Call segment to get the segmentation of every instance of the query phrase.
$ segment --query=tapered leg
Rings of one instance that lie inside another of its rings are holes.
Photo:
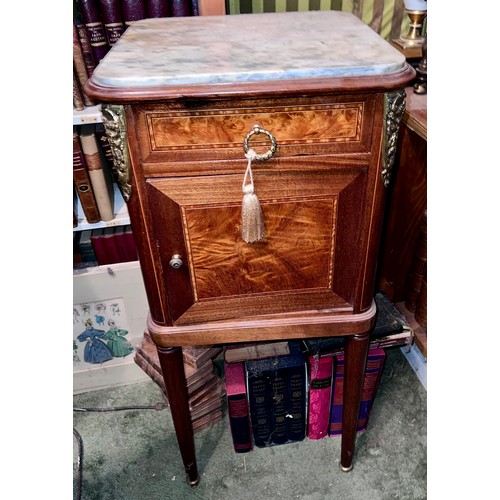
[[[351,470],[357,432],[357,426],[358,422],[364,376],[369,346],[369,332],[364,334],[351,336],[346,337],[344,365],[344,377],[342,427],[341,456],[340,466],[342,470],[346,472]]]
[[[196,459],[194,437],[189,408],[188,395],[184,370],[182,351],[181,347],[170,347],[166,348],[157,346],[160,362],[167,391],[168,398],[175,429],[180,450],[187,476],[188,483],[192,486],[196,486],[199,481]]]

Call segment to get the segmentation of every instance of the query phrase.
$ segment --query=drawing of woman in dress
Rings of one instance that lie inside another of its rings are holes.
[[[109,360],[113,358],[112,353],[105,343],[101,339],[104,335],[104,330],[100,330],[93,328],[93,324],[91,319],[87,319],[84,323],[86,330],[76,337],[81,342],[87,340],[84,350],[84,361],[88,363],[98,364]]]
[[[110,328],[104,335],[103,338],[108,340],[107,345],[114,357],[124,357],[131,353],[134,349],[132,345],[124,337],[128,332],[127,330],[121,329],[117,327],[115,322],[111,318],[107,322]]]

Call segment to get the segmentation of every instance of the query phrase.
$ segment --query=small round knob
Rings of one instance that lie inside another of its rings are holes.
[[[182,267],[183,263],[183,262],[180,255],[178,254],[174,254],[171,258],[169,262],[170,267],[174,269],[178,269]]]

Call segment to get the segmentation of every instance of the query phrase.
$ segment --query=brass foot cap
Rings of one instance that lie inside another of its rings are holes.
[[[348,472],[352,470],[353,466],[352,464],[348,467],[341,466],[343,465],[341,464],[340,463],[340,467],[343,472]]]
[[[199,475],[195,480],[191,481],[189,478],[189,476],[187,476],[186,479],[187,483],[193,488],[197,487],[198,483],[199,484],[200,479]]]

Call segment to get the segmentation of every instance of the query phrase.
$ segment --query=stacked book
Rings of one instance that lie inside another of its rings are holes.
[[[78,269],[87,267],[134,261],[138,260],[138,256],[137,249],[130,224],[123,226],[118,226],[84,230],[80,232],[74,233],[74,268]]]
[[[222,407],[225,396],[225,385],[223,381],[214,371],[213,359],[221,352],[223,348],[211,347],[189,347],[183,349],[184,365],[192,424],[195,433],[207,428],[222,420]],[[165,399],[168,403],[168,397],[161,369],[156,347],[149,335],[147,331],[140,346],[136,347],[135,362],[161,389]]]
[[[322,339],[307,339],[301,342],[275,342],[225,347],[224,362],[228,415],[234,450],[239,453],[250,452],[254,447],[265,447],[299,441],[307,437],[314,440],[341,435],[342,424],[344,359],[344,337],[333,337]],[[370,338],[370,345],[365,372],[357,431],[362,432],[366,430],[386,356],[384,348],[407,345],[412,342],[413,334],[405,319],[391,302],[383,294],[376,294],[377,320]]]

